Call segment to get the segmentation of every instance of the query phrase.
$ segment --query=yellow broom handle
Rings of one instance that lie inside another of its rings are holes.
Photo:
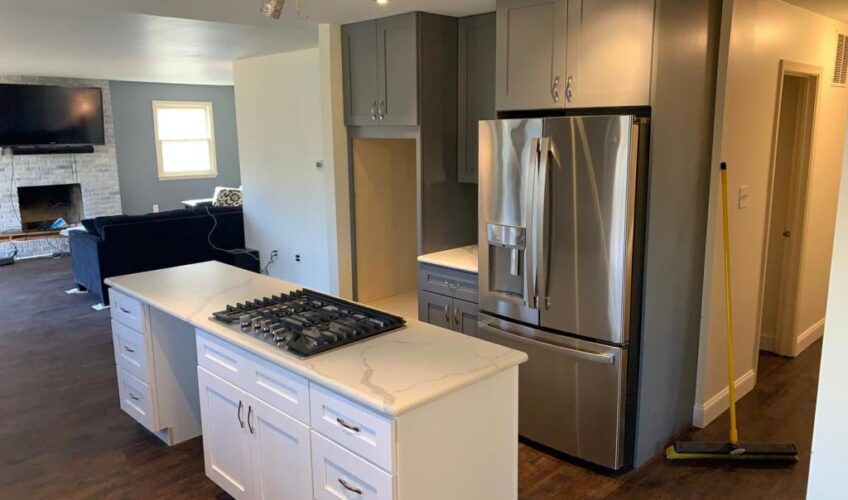
[[[726,326],[727,369],[729,394],[730,428],[730,442],[734,445],[738,444],[738,437],[736,415],[735,372],[733,338],[733,320],[731,290],[731,279],[730,256],[728,202],[727,181],[727,163],[722,163],[720,168],[723,224],[723,243],[725,278]]]

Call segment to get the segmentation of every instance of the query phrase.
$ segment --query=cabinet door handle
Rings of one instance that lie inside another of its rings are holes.
[[[559,89],[560,79],[558,76],[554,78],[551,90],[552,97],[554,102],[558,102],[560,98],[559,93]]]
[[[573,89],[572,91],[573,83],[573,76],[569,75],[567,79],[566,90],[566,98],[569,103],[572,101],[573,97]]]
[[[338,424],[347,429],[357,433],[361,432],[361,429],[357,426],[349,424],[344,420],[340,417],[337,417],[336,420]]]
[[[124,346],[124,350],[130,353],[135,353],[136,351],[128,346]]]
[[[377,119],[377,113],[376,109],[377,105],[377,101],[373,99],[371,107],[371,116],[372,120],[376,121]]]
[[[252,409],[252,405],[250,405],[248,411],[247,422],[249,430],[251,434],[254,434],[254,428],[252,424],[253,413]]]
[[[242,417],[243,403],[240,399],[237,411],[237,418],[241,428],[243,429],[245,425],[244,426],[244,421]]]
[[[364,492],[360,489],[353,486],[352,486],[348,483],[342,478],[338,478],[338,482],[342,485],[341,486],[350,491],[357,494],[358,495],[362,495],[363,493]]]
[[[449,303],[445,305],[445,309],[444,312],[446,323],[449,324],[451,323],[450,314],[450,312],[451,304]]]
[[[454,314],[455,324],[458,328],[460,326],[461,320],[459,310],[457,306],[454,306]]]
[[[382,120],[381,121],[385,119],[385,109],[384,111],[385,105],[384,100],[381,99],[379,103],[378,110],[379,116],[379,120]]]

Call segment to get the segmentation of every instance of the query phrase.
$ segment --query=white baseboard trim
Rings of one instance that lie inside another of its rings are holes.
[[[704,428],[729,408],[729,388],[725,387],[718,393],[712,397],[702,405],[696,404],[693,414],[693,426],[700,428]],[[736,380],[735,386],[736,390],[737,401],[743,397],[753,389],[756,383],[756,375],[755,370],[751,369]]]
[[[795,342],[794,351],[794,355],[797,356],[803,352],[808,347],[822,337],[824,332],[825,319],[823,318],[799,335]]]

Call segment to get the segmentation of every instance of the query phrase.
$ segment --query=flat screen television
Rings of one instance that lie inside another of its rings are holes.
[[[76,88],[38,85],[0,84],[0,146],[77,145],[101,145],[105,143],[104,131],[102,93],[100,88]]]

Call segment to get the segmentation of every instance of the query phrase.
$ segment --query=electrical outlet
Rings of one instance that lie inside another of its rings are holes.
[[[152,206],[152,210],[154,213],[158,213],[160,210],[159,205],[157,204],[153,204]]]

